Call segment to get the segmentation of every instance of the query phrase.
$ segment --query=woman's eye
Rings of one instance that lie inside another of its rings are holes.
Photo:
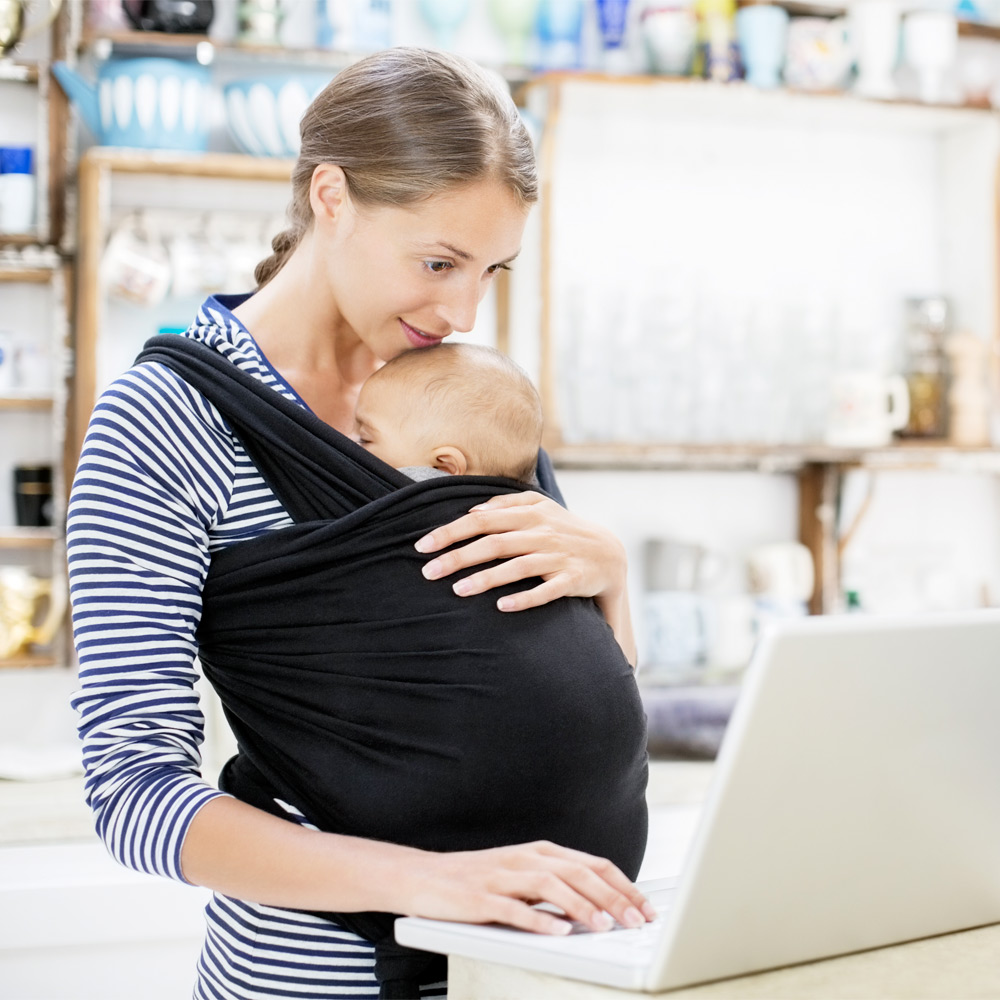
[[[453,265],[447,261],[428,261],[425,262],[428,269],[434,273],[441,273],[451,269]]]
[[[505,263],[499,263],[491,266],[487,268],[487,273],[494,274],[501,270],[505,270],[507,271],[511,270],[510,266]]]

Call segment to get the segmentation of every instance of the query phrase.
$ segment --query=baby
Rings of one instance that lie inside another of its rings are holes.
[[[360,390],[355,413],[358,442],[383,461],[417,480],[446,475],[475,475],[504,477],[533,484],[542,430],[542,413],[539,395],[525,373],[503,353],[488,347],[457,343],[404,352],[369,377]]]

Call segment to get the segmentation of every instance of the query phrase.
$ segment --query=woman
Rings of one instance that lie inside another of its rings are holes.
[[[75,636],[81,664],[81,690],[76,697],[90,800],[101,836],[122,864],[215,889],[195,995],[203,998],[377,996],[370,945],[327,919],[303,911],[381,911],[478,922],[499,921],[542,933],[567,933],[569,923],[528,904],[543,899],[596,929],[606,929],[610,915],[635,927],[654,914],[622,873],[606,861],[547,843],[441,854],[316,831],[292,803],[283,804],[292,823],[222,794],[199,777],[202,718],[192,686],[202,591],[213,552],[290,524],[289,517],[217,410],[180,378],[158,365],[141,365],[124,374],[102,395],[92,418],[70,501],[68,539]],[[302,152],[294,173],[290,228],[274,240],[274,254],[257,270],[258,290],[251,296],[210,298],[186,334],[347,435],[360,385],[385,361],[407,350],[430,348],[452,333],[469,330],[494,274],[515,259],[536,185],[530,142],[508,97],[491,78],[465,59],[396,48],[374,55],[340,74],[312,105],[302,123]],[[514,613],[568,596],[593,597],[633,664],[623,549],[614,538],[535,492],[501,496],[421,538],[416,547],[431,556],[422,573],[431,580],[488,563],[454,588],[463,597],[535,577],[543,583],[499,599],[500,610]]]

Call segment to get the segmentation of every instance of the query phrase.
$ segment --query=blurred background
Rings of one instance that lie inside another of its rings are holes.
[[[1000,134],[1000,2],[860,0],[845,5],[658,0],[0,0],[0,848],[0,885],[39,848],[58,844],[78,852],[49,889],[88,878],[92,840],[68,698],[77,681],[67,625],[63,535],[66,490],[94,398],[154,334],[185,329],[206,294],[252,290],[252,271],[283,222],[302,111],[334,74],[368,52],[397,44],[447,48],[473,58],[505,79],[536,144],[543,190],[514,271],[492,290],[470,339],[501,346],[528,370],[544,395],[547,447],[570,507],[612,528],[626,543],[651,751],[658,760],[711,761],[760,630],[776,618],[814,614],[928,613],[1000,605],[997,189]],[[16,949],[37,947],[29,914],[53,907],[34,882],[4,928],[8,975],[38,975]],[[207,692],[206,776],[213,777],[232,744],[215,700]],[[184,906],[168,884],[157,889],[166,929]],[[110,879],[100,867],[102,892],[138,892],[128,872]],[[139,933],[126,922],[93,933],[97,944]],[[170,951],[153,929],[145,945]],[[62,943],[79,945],[79,925]]]

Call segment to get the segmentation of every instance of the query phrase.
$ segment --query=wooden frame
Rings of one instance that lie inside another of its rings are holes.
[[[114,173],[259,181],[289,181],[293,164],[291,160],[230,154],[187,154],[94,147],[81,156],[78,169],[78,206],[79,220],[75,362],[69,466],[75,467],[97,393],[96,355],[102,314],[102,294],[99,274],[107,227],[106,211],[111,199],[111,184]]]
[[[554,239],[552,198],[556,137],[562,112],[561,90],[564,83],[583,81],[622,86],[720,87],[687,78],[639,77],[610,77],[597,73],[558,73],[540,77],[525,86],[520,102],[528,104],[533,90],[544,90],[546,126],[539,157],[541,192],[541,271],[539,313],[540,351],[540,387],[546,414],[546,445],[557,467],[587,469],[751,470],[796,475],[799,493],[798,538],[812,551],[817,583],[809,605],[812,614],[834,611],[839,596],[841,547],[837,539],[837,503],[844,475],[854,467],[876,470],[926,469],[1000,474],[1000,454],[994,448],[961,448],[942,442],[908,441],[877,449],[841,449],[820,445],[771,446],[731,444],[707,445],[616,442],[574,445],[563,442],[557,403],[557,372],[553,317],[553,293],[550,263]],[[875,116],[899,114],[918,124],[922,120],[960,123],[982,121],[994,112],[977,108],[935,108],[908,101],[872,102],[846,95],[788,93],[791,101],[809,101],[817,110],[836,115],[839,104],[875,122]],[[994,252],[995,266],[992,342],[1000,348],[1000,252]],[[1000,233],[1000,161],[995,170],[994,212],[996,219],[993,238],[995,251]],[[1000,349],[993,351],[995,385],[1000,389]],[[987,37],[1000,38],[1000,29],[988,29]],[[984,34],[970,28],[966,35]]]

